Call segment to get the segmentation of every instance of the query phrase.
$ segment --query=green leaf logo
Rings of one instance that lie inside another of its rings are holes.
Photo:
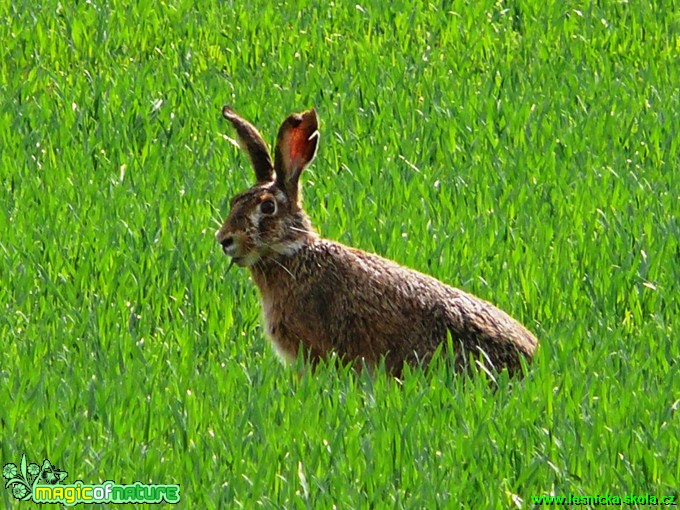
[[[3,478],[7,480],[5,484],[5,488],[10,490],[15,499],[23,501],[31,499],[33,493],[33,489],[38,483],[55,484],[63,483],[67,476],[67,472],[60,469],[50,463],[47,459],[43,462],[42,467],[35,463],[28,464],[26,458],[24,453],[19,466],[13,463],[8,463],[3,466],[2,472]]]

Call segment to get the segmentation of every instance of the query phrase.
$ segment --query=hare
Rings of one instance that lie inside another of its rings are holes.
[[[537,339],[517,321],[488,302],[384,258],[322,238],[317,234],[301,204],[299,177],[316,155],[319,138],[317,114],[314,109],[286,117],[278,131],[273,162],[266,145],[256,128],[238,115],[228,106],[224,106],[222,114],[235,127],[241,147],[248,153],[255,171],[256,184],[231,200],[229,216],[215,235],[232,264],[247,268],[260,292],[266,330],[278,355],[288,362],[296,359],[299,349],[312,364],[334,353],[342,360],[372,369],[383,360],[387,372],[399,376],[406,364],[427,363],[439,346],[451,348],[456,371],[464,372],[472,360],[487,370],[517,372],[521,366],[521,358],[532,359],[537,347]]]

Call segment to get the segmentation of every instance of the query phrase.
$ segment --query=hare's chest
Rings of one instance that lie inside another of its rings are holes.
[[[285,319],[285,311],[281,305],[268,297],[262,296],[262,307],[265,330],[275,352],[282,361],[290,363],[294,362],[297,356],[297,343],[288,333],[288,328]]]

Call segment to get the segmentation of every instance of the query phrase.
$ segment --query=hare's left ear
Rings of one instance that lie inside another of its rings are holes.
[[[298,204],[298,196],[299,178],[303,170],[311,163],[315,156],[319,140],[318,121],[315,110],[311,109],[303,113],[292,114],[282,123],[277,137],[275,153],[275,161],[276,183],[287,195],[293,204]]]
[[[248,154],[251,160],[256,176],[257,183],[271,182],[274,177],[274,170],[268,150],[265,143],[260,134],[254,126],[239,116],[226,104],[222,111],[224,117],[231,122],[237,132],[239,140],[239,144]]]

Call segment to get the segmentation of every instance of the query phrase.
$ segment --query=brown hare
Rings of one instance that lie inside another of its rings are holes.
[[[215,237],[233,264],[248,268],[260,292],[267,332],[277,353],[286,360],[295,360],[300,349],[312,364],[334,353],[342,360],[354,362],[354,366],[374,368],[384,356],[385,369],[398,376],[405,365],[427,362],[440,345],[452,347],[456,370],[463,371],[472,360],[489,370],[516,372],[521,366],[520,358],[532,359],[537,347],[537,339],[517,321],[488,302],[384,258],[319,237],[302,207],[299,189],[301,172],[314,160],[319,140],[318,119],[314,109],[287,117],[279,128],[273,162],[265,143],[255,127],[225,105],[223,113],[236,130],[241,147],[247,151],[255,171],[256,184],[231,200],[231,212]]]

